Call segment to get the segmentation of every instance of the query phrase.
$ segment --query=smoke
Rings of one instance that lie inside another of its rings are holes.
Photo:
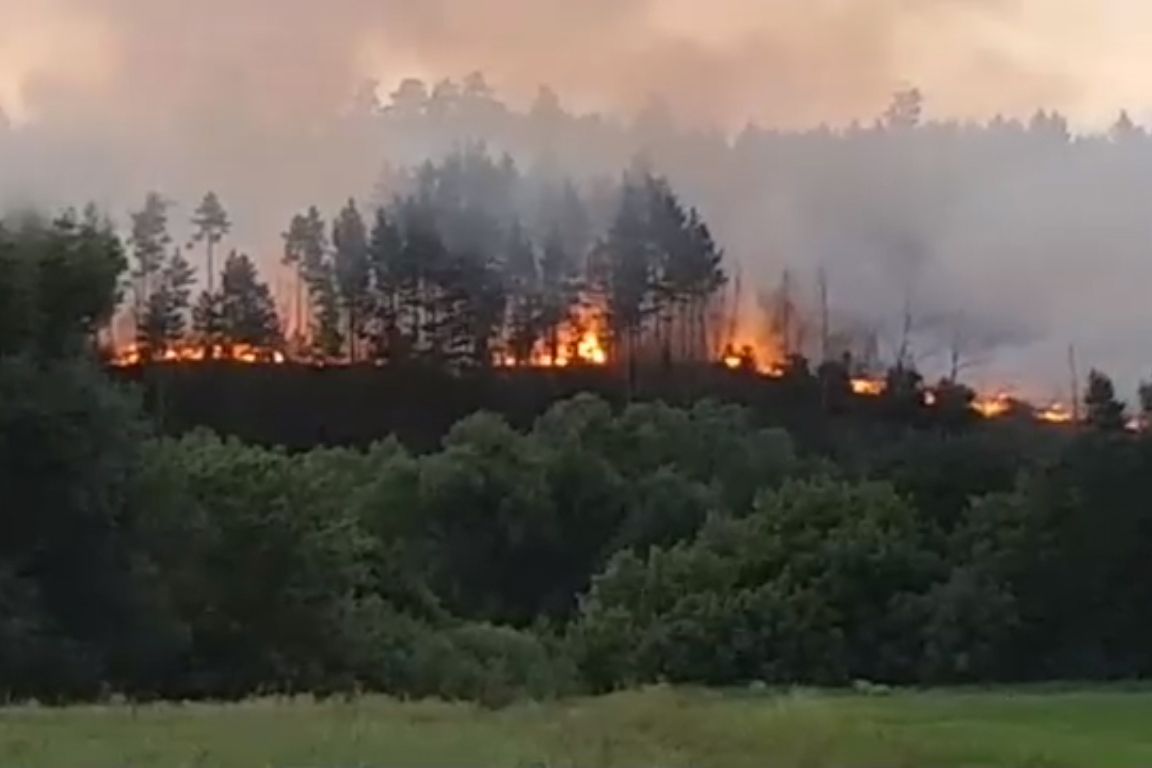
[[[121,218],[154,187],[181,201],[172,219],[187,219],[196,197],[211,188],[220,192],[238,224],[232,243],[275,263],[278,233],[293,210],[368,194],[382,163],[400,149],[348,141],[333,124],[366,78],[379,80],[382,97],[405,76],[439,79],[481,69],[503,97],[525,106],[542,83],[553,86],[569,108],[629,116],[657,96],[682,126],[737,132],[749,121],[786,128],[873,119],[896,89],[914,84],[925,92],[931,117],[983,120],[995,114],[1027,116],[1040,106],[1063,111],[1078,126],[1103,127],[1123,105],[1139,119],[1148,109],[1145,77],[1152,60],[1141,31],[1152,22],[1152,5],[1137,0],[570,0],[0,0],[0,107],[16,125],[16,142],[6,142],[0,126],[0,204],[61,205],[93,200]],[[672,174],[710,217],[729,252],[749,266],[750,279],[770,280],[781,266],[833,266],[835,286],[851,286],[848,305],[897,307],[904,291],[938,314],[960,308],[983,323],[977,333],[1009,344],[1042,338],[1020,362],[1021,376],[1054,371],[1034,359],[1060,360],[1073,330],[1092,326],[1099,361],[1134,377],[1141,362],[1122,350],[1123,329],[1150,320],[1103,295],[1113,289],[1142,307],[1141,214],[1133,209],[1120,216],[1081,200],[1088,193],[1062,194],[1024,219],[1015,211],[1020,195],[1041,195],[1044,162],[1026,163],[1016,176],[989,167],[954,200],[936,200],[915,193],[932,185],[917,179],[881,208],[870,193],[878,172],[845,177],[839,199],[808,196],[804,168],[792,168],[788,187],[759,184],[749,174],[772,174],[772,166],[719,170],[705,152]],[[574,163],[625,157],[619,149],[586,146],[568,158]],[[1083,177],[1107,186],[1109,175],[1056,174],[1064,185]],[[900,271],[916,279],[893,295],[890,277]],[[813,174],[830,173],[817,158],[809,158]],[[1114,266],[1098,281],[1101,261]]]
[[[787,124],[838,121],[873,113],[900,82],[913,81],[933,95],[940,115],[968,117],[1025,110],[1040,104],[1059,107],[1087,121],[1103,119],[1121,103],[1135,105],[1144,95],[1139,71],[1151,58],[1138,31],[1152,18],[1152,10],[1138,0],[865,0],[651,0],[340,0],[326,3],[298,0],[148,0],[0,0],[0,97],[9,111],[45,117],[135,121],[150,126],[218,127],[219,121],[266,130],[270,121],[305,124],[346,98],[360,77],[373,76],[388,82],[414,72],[438,77],[482,68],[504,91],[526,95],[544,81],[572,97],[578,106],[604,109],[633,107],[651,94],[663,96],[683,119],[738,124],[749,118]]]

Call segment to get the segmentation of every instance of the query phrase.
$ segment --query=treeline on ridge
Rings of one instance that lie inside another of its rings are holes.
[[[0,688],[5,698],[65,702],[122,694],[135,698],[239,697],[270,693],[383,691],[395,695],[478,699],[488,704],[661,681],[715,684],[847,684],[859,679],[898,684],[1132,678],[1152,673],[1150,494],[1152,439],[1123,430],[1124,412],[1104,376],[1093,376],[1084,429],[1039,434],[1034,430],[893,430],[863,442],[848,435],[819,453],[803,449],[786,430],[758,427],[744,408],[705,401],[684,409],[652,402],[616,409],[590,395],[559,402],[519,431],[491,413],[461,419],[436,450],[416,455],[390,439],[361,450],[324,448],[288,453],[198,431],[175,438],[157,436],[130,392],[112,383],[92,358],[92,338],[113,313],[124,254],[98,215],[6,224],[0,232],[0,504]]]
[[[250,258],[234,252],[227,257],[217,286],[215,256],[233,224],[217,195],[208,193],[194,213],[192,244],[203,244],[205,288],[195,303],[191,302],[196,273],[180,247],[172,247],[168,202],[153,192],[133,218],[129,246],[132,264],[126,315],[143,359],[164,359],[172,350],[191,345],[212,349],[238,344],[288,352],[295,360],[425,362],[452,368],[526,364],[544,359],[550,364],[602,363],[646,354],[701,361],[712,354],[710,328],[717,292],[726,282],[719,249],[698,212],[685,206],[665,180],[639,168],[626,174],[618,188],[604,192],[596,213],[572,182],[524,180],[510,158],[494,159],[481,147],[471,147],[422,166],[396,186],[391,202],[365,214],[351,199],[329,223],[315,206],[293,217],[284,234],[283,267],[292,273],[292,290],[281,312]],[[536,202],[533,222],[521,221],[527,196]],[[577,349],[585,337],[595,349]]]

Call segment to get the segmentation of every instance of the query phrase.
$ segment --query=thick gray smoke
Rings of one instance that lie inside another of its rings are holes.
[[[666,97],[683,118],[737,122],[750,118],[791,124],[841,120],[871,112],[902,80],[913,80],[937,96],[943,113],[960,116],[1019,111],[1043,103],[1093,119],[1144,95],[1138,72],[1149,56],[1138,33],[1152,12],[1141,0],[795,0],[716,0],[703,6],[693,0],[338,0],[200,0],[1,0],[0,13],[0,94],[11,111],[168,124],[177,119],[190,130],[226,117],[233,125],[257,119],[307,123],[339,101],[362,75],[391,79],[413,73],[437,76],[482,68],[506,91],[526,95],[545,80],[587,108],[630,107],[653,93]]]
[[[1139,0],[664,0],[143,0],[0,0],[0,105],[15,127],[0,139],[0,203],[54,205],[94,200],[123,219],[149,189],[160,189],[182,204],[172,216],[184,221],[199,194],[212,187],[229,203],[238,225],[232,243],[275,263],[278,234],[293,211],[313,202],[333,210],[347,195],[369,196],[384,161],[407,162],[443,148],[445,141],[398,130],[383,134],[342,118],[365,79],[379,79],[382,99],[409,74],[430,82],[479,69],[510,103],[526,108],[540,83],[551,84],[572,111],[596,110],[628,120],[655,96],[684,128],[736,134],[748,121],[790,128],[873,120],[895,90],[912,83],[924,89],[931,118],[985,120],[996,113],[1027,118],[1037,107],[1058,108],[1078,126],[1105,127],[1122,105],[1143,117],[1151,53],[1139,33],[1152,21],[1152,7]],[[777,141],[756,162],[705,134],[660,153],[661,120],[636,131],[587,127],[556,139],[559,163],[578,172],[619,166],[646,145],[691,201],[702,206],[749,281],[772,281],[785,265],[809,277],[819,266],[828,269],[837,301],[851,313],[890,324],[909,296],[928,327],[962,326],[992,358],[979,377],[1016,380],[1034,390],[1064,381],[1064,348],[1075,341],[1086,364],[1109,367],[1130,385],[1146,366],[1141,340],[1152,316],[1144,297],[1152,240],[1143,207],[1148,151],[1132,150],[1116,161],[1106,149],[1042,154],[1008,144],[1004,154],[951,152],[944,160],[929,140],[876,148]],[[504,132],[497,143],[533,163],[544,146],[538,137]]]

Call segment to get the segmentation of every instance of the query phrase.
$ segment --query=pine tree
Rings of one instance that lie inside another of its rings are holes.
[[[370,311],[369,290],[370,280],[369,245],[367,227],[353,200],[348,203],[340,213],[333,227],[334,260],[333,265],[340,302],[346,323],[345,328],[349,357],[354,363],[357,358],[357,341],[364,336],[366,321]]]
[[[231,342],[267,348],[279,346],[282,340],[275,304],[268,286],[260,280],[254,264],[248,256],[233,251],[226,260],[222,276],[218,302],[220,310],[220,326],[225,337]]]
[[[130,243],[135,264],[132,274],[135,298],[134,303],[137,342],[146,348],[146,355],[155,357],[177,338],[180,330],[177,325],[180,314],[179,297],[174,291],[187,289],[187,285],[176,286],[171,284],[171,279],[177,276],[166,257],[171,238],[168,232],[168,210],[171,204],[156,193],[149,193],[141,210],[131,214],[132,228]]]
[[[565,246],[564,239],[558,227],[554,227],[546,239],[540,264],[541,284],[541,310],[540,321],[541,329],[547,337],[551,357],[554,362],[561,357],[560,329],[571,320],[573,308],[579,297],[578,271],[575,259]]]
[[[540,337],[541,307],[540,277],[534,248],[518,222],[514,222],[509,232],[505,263],[505,278],[508,294],[508,323],[509,341],[513,356],[519,365],[529,361],[532,351]]]
[[[170,203],[153,191],[147,195],[142,209],[131,214],[132,228],[129,242],[134,263],[132,274],[137,318],[139,322],[156,284],[159,273],[163,270],[165,257],[171,238],[168,232],[168,211]]]
[[[149,297],[138,333],[138,340],[154,354],[170,349],[185,339],[188,331],[188,316],[191,287],[194,281],[194,271],[179,249],[165,262],[158,276],[155,288]]]
[[[340,299],[333,268],[326,262],[322,267],[312,273],[310,289],[314,310],[313,347],[322,357],[330,360],[340,358],[344,347],[344,338],[341,331]]]
[[[202,291],[192,312],[193,318],[193,330],[201,345],[209,350],[221,345],[228,341],[224,333],[223,318],[223,311],[219,292],[213,293]]]
[[[191,222],[194,228],[192,244],[204,243],[206,247],[206,289],[209,293],[213,292],[215,279],[214,249],[230,231],[232,226],[227,213],[215,192],[208,192],[195,211]]]
[[[325,222],[316,206],[311,206],[298,225],[298,253],[300,274],[307,288],[312,322],[312,347],[318,354],[330,359],[339,358],[343,351],[344,339],[341,330],[340,296],[336,281],[335,270],[329,250]]]
[[[399,321],[400,295],[399,262],[403,249],[403,241],[398,227],[394,225],[385,209],[378,207],[369,239],[368,256],[371,287],[372,335],[375,356],[380,357],[386,354],[393,359],[406,357]]]
[[[629,367],[630,380],[634,380],[636,357],[645,320],[650,312],[654,282],[655,253],[649,221],[648,193],[646,178],[638,180],[626,178],[623,186],[619,205],[602,251],[603,260],[598,278],[606,295],[610,325],[615,345],[625,344]]]
[[[307,326],[306,315],[307,308],[305,295],[307,283],[304,277],[304,264],[309,235],[308,220],[305,216],[297,214],[292,219],[287,232],[282,235],[284,246],[282,264],[292,269],[295,280],[294,333],[297,343],[302,344],[305,334],[304,330]]]
[[[448,261],[448,253],[434,216],[425,202],[409,198],[399,206],[400,227],[402,242],[393,273],[393,280],[398,292],[398,323],[409,347],[419,351],[433,351],[438,342],[433,333],[438,319],[437,306],[440,300],[438,283]]]

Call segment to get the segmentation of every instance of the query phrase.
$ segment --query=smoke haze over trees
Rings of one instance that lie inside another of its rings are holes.
[[[817,269],[825,270],[833,304],[853,322],[873,329],[889,355],[900,346],[906,308],[912,313],[924,366],[946,370],[951,350],[982,364],[968,373],[986,385],[1015,382],[1037,397],[1067,393],[1066,346],[1076,344],[1084,361],[1113,372],[1126,393],[1143,372],[1142,333],[1152,317],[1142,294],[1152,230],[1142,202],[1152,198],[1152,148],[1138,126],[1146,120],[1138,73],[1147,56],[1133,33],[1149,10],[1130,0],[1061,3],[1021,0],[850,3],[725,1],[704,16],[693,3],[666,2],[341,2],[321,13],[304,2],[202,2],[194,14],[174,0],[139,5],[125,0],[0,0],[0,101],[13,127],[0,129],[0,204],[81,204],[91,198],[122,221],[148,190],[158,189],[182,204],[170,213],[177,242],[192,238],[188,224],[204,190],[216,190],[236,221],[231,243],[266,268],[276,265],[286,216],[315,204],[333,217],[350,195],[373,207],[382,169],[414,165],[468,139],[485,139],[495,152],[510,151],[525,171],[572,176],[583,185],[615,173],[641,152],[711,222],[717,241],[740,270],[749,306],[789,268],[805,302],[814,300]],[[922,88],[923,104],[873,132],[873,122],[910,82]],[[293,288],[286,273],[270,279],[278,298]],[[184,255],[199,271],[204,254],[200,246]],[[1097,131],[1074,141],[1065,131]],[[748,119],[766,127],[744,131]],[[462,76],[480,68],[488,78]]]

